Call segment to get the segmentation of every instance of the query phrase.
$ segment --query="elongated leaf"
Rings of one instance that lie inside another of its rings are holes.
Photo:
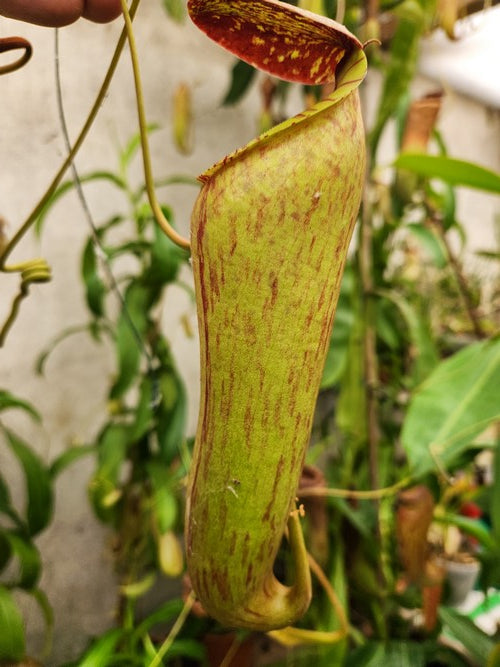
[[[90,648],[78,662],[79,667],[104,667],[112,664],[111,659],[114,653],[116,647],[123,634],[123,630],[119,629],[114,629],[107,632],[94,642]]]
[[[377,290],[380,296],[389,300],[397,307],[403,318],[408,329],[410,340],[414,349],[413,362],[413,375],[415,383],[419,383],[423,381],[438,363],[438,354],[428,323],[415,309],[412,304],[394,290]]]
[[[21,614],[10,593],[6,588],[0,585],[0,660],[20,661],[24,657],[25,651],[25,635],[23,622]]]
[[[127,427],[119,424],[109,424],[101,433],[98,440],[98,467],[89,485],[89,494],[96,515],[103,521],[109,521],[113,514],[108,502],[110,495],[116,493],[117,489],[119,474],[127,453],[127,446],[129,442],[129,432]]]
[[[424,250],[425,249],[437,268],[443,268],[447,265],[448,257],[444,244],[434,231],[426,225],[421,223],[413,223],[407,225],[406,228],[418,241]]]
[[[434,371],[416,392],[410,405],[403,426],[401,437],[413,474],[422,475],[439,466],[449,467],[463,450],[470,446],[474,438],[478,435],[492,422],[500,418],[500,405],[498,383],[500,375],[500,337],[493,340],[470,345],[438,365]]]
[[[158,529],[161,534],[165,533],[173,528],[177,517],[177,502],[172,490],[172,479],[168,469],[165,465],[152,460],[147,466],[148,473],[150,478],[153,494],[152,500],[154,516],[156,517]]]
[[[454,609],[446,607],[440,607],[439,612],[439,616],[441,620],[447,627],[454,637],[460,641],[475,660],[481,665],[486,665],[490,654],[493,650],[495,645],[492,639],[476,626],[472,620],[462,615]]]
[[[35,224],[35,231],[37,235],[41,234],[42,228],[48,214],[52,208],[60,198],[73,189],[76,185],[75,180],[70,180],[61,184],[55,191],[47,204],[43,209]],[[79,180],[81,184],[92,182],[106,181],[122,190],[126,190],[126,183],[118,176],[112,172],[106,171],[97,171],[84,175],[80,175]]]
[[[490,506],[490,516],[492,527],[492,532],[498,544],[500,545],[500,442],[497,442],[494,454],[493,486],[492,490]]]
[[[48,525],[52,516],[53,506],[53,494],[50,477],[47,469],[36,454],[10,430],[4,429],[9,446],[23,468],[25,479],[27,500],[26,515],[29,532],[31,536],[36,535]]]
[[[21,409],[38,422],[41,422],[41,416],[33,406],[28,402],[17,397],[5,390],[0,390],[0,412],[9,409]]]
[[[230,86],[223,100],[222,104],[225,106],[229,106],[237,103],[242,98],[249,88],[256,75],[256,69],[252,66],[242,60],[238,60],[233,66],[231,72],[231,79]]]
[[[149,288],[134,280],[129,286],[124,297],[126,308],[123,308],[117,327],[117,334],[116,343],[118,359],[118,376],[113,385],[110,392],[110,399],[116,399],[122,397],[135,380],[142,352],[142,346],[141,339],[147,329],[147,315],[151,302],[152,297]]]
[[[141,145],[141,138],[139,133],[135,133],[121,152],[120,157],[120,170],[124,174],[130,164],[130,163],[137,153]],[[147,124],[146,131],[149,134],[159,129],[159,124]]]
[[[469,187],[495,193],[500,193],[500,174],[476,164],[440,155],[439,156],[407,153],[397,156],[394,166],[412,171],[426,177],[440,179],[452,185]]]
[[[35,599],[43,616],[45,622],[46,630],[44,646],[42,652],[43,655],[47,655],[51,652],[53,635],[54,621],[54,614],[53,609],[46,594],[41,589],[37,588],[30,591],[30,595]]]
[[[41,558],[38,550],[32,541],[22,535],[9,531],[0,531],[2,536],[9,545],[12,555],[17,557],[19,569],[18,577],[13,583],[17,586],[29,590],[35,587],[41,574]]]
[[[93,445],[82,445],[72,447],[61,454],[53,461],[49,469],[50,475],[53,479],[56,477],[68,467],[81,458],[87,456],[96,452],[96,447]]]
[[[96,249],[93,239],[89,239],[86,244],[83,252],[81,273],[85,288],[86,298],[87,304],[91,312],[97,317],[102,317],[104,314],[104,298],[106,294],[106,287],[99,274],[99,269],[96,254]]]

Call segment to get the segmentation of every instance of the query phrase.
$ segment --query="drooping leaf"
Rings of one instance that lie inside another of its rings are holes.
[[[155,461],[149,461],[147,468],[152,488],[152,510],[156,520],[158,529],[161,534],[165,533],[173,528],[178,515],[177,501],[173,492],[173,487],[171,474],[165,465]]]
[[[451,357],[441,362],[415,393],[404,422],[401,437],[412,471],[416,475],[422,475],[440,466],[448,467],[463,450],[470,446],[475,438],[492,422],[500,418],[500,402],[498,396],[498,378],[500,374],[500,338],[470,345]]]
[[[256,75],[256,69],[252,66],[242,60],[238,60],[233,66],[231,72],[231,80],[230,85],[222,102],[223,106],[228,106],[233,105],[240,101],[249,88]]]
[[[427,155],[407,153],[399,155],[394,163],[395,167],[409,170],[426,177],[440,179],[454,186],[464,186],[494,193],[500,193],[500,174],[473,163],[451,158],[441,155]]]
[[[474,659],[481,665],[486,665],[489,657],[495,646],[493,640],[486,634],[469,618],[460,614],[457,610],[444,606],[439,609],[439,616],[443,624],[447,627],[454,637],[460,641]]]
[[[418,241],[422,247],[428,254],[437,268],[443,269],[447,265],[448,257],[446,250],[442,241],[438,235],[427,225],[420,223],[411,223],[406,226],[406,228]]]
[[[74,446],[65,451],[54,460],[50,466],[49,470],[51,478],[54,479],[68,467],[81,458],[89,455],[95,453],[96,449],[95,445],[83,445],[79,446]]]
[[[9,409],[20,409],[28,414],[39,423],[41,421],[41,417],[37,410],[28,402],[15,396],[6,390],[0,390],[0,412]]]
[[[126,426],[119,424],[108,424],[101,433],[98,439],[98,467],[89,484],[89,495],[96,515],[103,521],[109,521],[113,514],[109,501],[111,494],[116,494],[120,470],[126,458],[129,439],[129,432]]]
[[[136,133],[127,143],[121,152],[119,160],[120,172],[124,175],[134,157],[141,146],[141,138],[139,133]],[[159,129],[159,125],[153,123],[147,125],[146,130],[148,134],[152,133]]]
[[[30,594],[37,603],[41,612],[45,622],[46,632],[44,646],[42,653],[43,655],[47,655],[51,652],[54,623],[54,612],[47,596],[41,589],[37,588],[30,591]]]
[[[141,339],[146,330],[148,322],[147,314],[151,303],[151,294],[149,288],[134,279],[128,287],[124,296],[124,305],[117,325],[116,346],[118,361],[118,375],[110,391],[110,400],[121,398],[134,381],[138,370],[142,351]]]
[[[80,659],[78,663],[78,667],[101,667],[112,664],[111,659],[117,646],[119,641],[123,635],[123,630],[119,628],[110,630],[102,635],[99,639],[96,640]]]
[[[397,307],[405,322],[413,349],[413,377],[415,383],[420,383],[425,379],[438,363],[438,352],[427,321],[416,310],[409,301],[395,291],[396,290],[378,290],[378,294],[382,297],[387,299]]]
[[[41,560],[39,552],[35,545],[29,538],[11,531],[0,531],[3,537],[10,547],[12,557],[17,558],[18,570],[18,575],[13,583],[19,587],[29,590],[35,587],[41,574]]]
[[[32,537],[43,530],[48,524],[52,516],[53,506],[53,492],[49,473],[47,468],[29,446],[8,429],[4,429],[10,448],[22,467],[24,473],[27,499],[26,516],[29,532]]]
[[[82,257],[82,265],[81,272],[84,285],[87,304],[93,315],[101,318],[104,314],[104,298],[106,294],[106,287],[99,274],[99,269],[94,241],[91,237],[86,243]]]
[[[23,622],[21,614],[11,594],[8,589],[1,585],[0,586],[0,660],[18,661],[22,660],[25,654],[25,634]]]
[[[59,199],[76,187],[76,182],[72,179],[61,184],[55,191],[46,205],[41,212],[35,224],[35,234],[40,235],[45,221],[49,212]],[[106,181],[122,190],[126,190],[127,185],[119,176],[112,172],[106,171],[96,171],[89,174],[79,175],[79,181],[81,184],[93,182]]]

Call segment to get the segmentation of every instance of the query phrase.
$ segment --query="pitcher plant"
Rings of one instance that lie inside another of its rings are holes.
[[[290,625],[306,612],[311,598],[310,572],[296,502],[297,488],[306,453],[323,366],[330,338],[343,270],[360,203],[365,171],[365,139],[357,89],[366,74],[366,59],[361,42],[342,25],[323,17],[274,0],[189,0],[188,9],[193,22],[210,37],[248,63],[286,80],[328,87],[333,92],[306,111],[286,121],[226,157],[199,177],[203,185],[193,211],[191,226],[191,250],[197,302],[201,356],[201,404],[187,499],[186,532],[187,562],[193,588],[208,613],[225,625],[266,631]],[[292,586],[279,582],[272,569],[285,532],[288,536],[294,564]]]

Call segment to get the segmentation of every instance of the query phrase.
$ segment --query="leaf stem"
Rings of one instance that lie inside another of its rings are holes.
[[[129,45],[134,81],[136,92],[137,110],[142,152],[146,189],[150,205],[156,220],[164,232],[171,241],[182,248],[189,250],[190,246],[190,242],[175,231],[165,217],[155,194],[154,181],[151,164],[151,158],[147,133],[147,124],[145,114],[143,93],[139,67],[136,43],[132,27],[132,23],[127,5],[126,0],[120,0],[125,24],[125,28]]]

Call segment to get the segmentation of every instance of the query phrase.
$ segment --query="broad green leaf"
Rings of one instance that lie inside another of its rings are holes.
[[[112,665],[111,659],[114,654],[116,648],[119,641],[123,635],[123,629],[112,629],[104,634],[98,639],[91,646],[80,659],[78,663],[78,667],[107,667]]]
[[[49,473],[47,468],[33,451],[10,430],[4,429],[10,447],[23,469],[25,479],[27,500],[26,517],[30,535],[34,536],[47,526],[52,516],[53,506],[53,492]]]
[[[235,104],[242,98],[249,88],[257,72],[255,68],[242,60],[238,60],[233,66],[231,72],[231,81],[227,92],[222,102],[223,106],[227,106]]]
[[[493,650],[495,645],[492,639],[476,626],[470,618],[464,616],[454,609],[443,606],[439,608],[439,617],[442,622],[449,630],[454,637],[460,641],[474,659],[481,665],[486,665],[490,654]]]
[[[492,340],[472,344],[439,364],[428,378],[416,391],[410,404],[403,426],[401,437],[413,474],[420,476],[436,468],[451,466],[459,454],[472,444],[473,440],[492,422],[500,418],[500,407],[498,379],[500,375],[500,337]]]
[[[0,412],[9,409],[21,409],[32,417],[39,423],[41,420],[41,416],[33,406],[28,402],[17,397],[5,390],[0,390]]]
[[[35,587],[41,574],[41,560],[39,552],[34,543],[26,537],[11,531],[6,531],[0,530],[2,536],[9,545],[11,551],[11,555],[17,557],[18,567],[18,575],[14,583],[17,586],[29,590]]]
[[[0,660],[20,661],[24,658],[25,652],[25,632],[22,617],[18,608],[10,592],[0,584]]]
[[[407,153],[399,155],[394,164],[395,167],[409,170],[428,178],[437,178],[455,186],[464,186],[500,194],[500,174],[473,163],[438,155],[439,156]]]
[[[104,314],[104,298],[107,291],[106,287],[99,274],[99,268],[96,253],[95,241],[91,237],[86,243],[82,257],[82,264],[81,273],[84,284],[87,304],[91,312],[97,317],[102,317]]]

